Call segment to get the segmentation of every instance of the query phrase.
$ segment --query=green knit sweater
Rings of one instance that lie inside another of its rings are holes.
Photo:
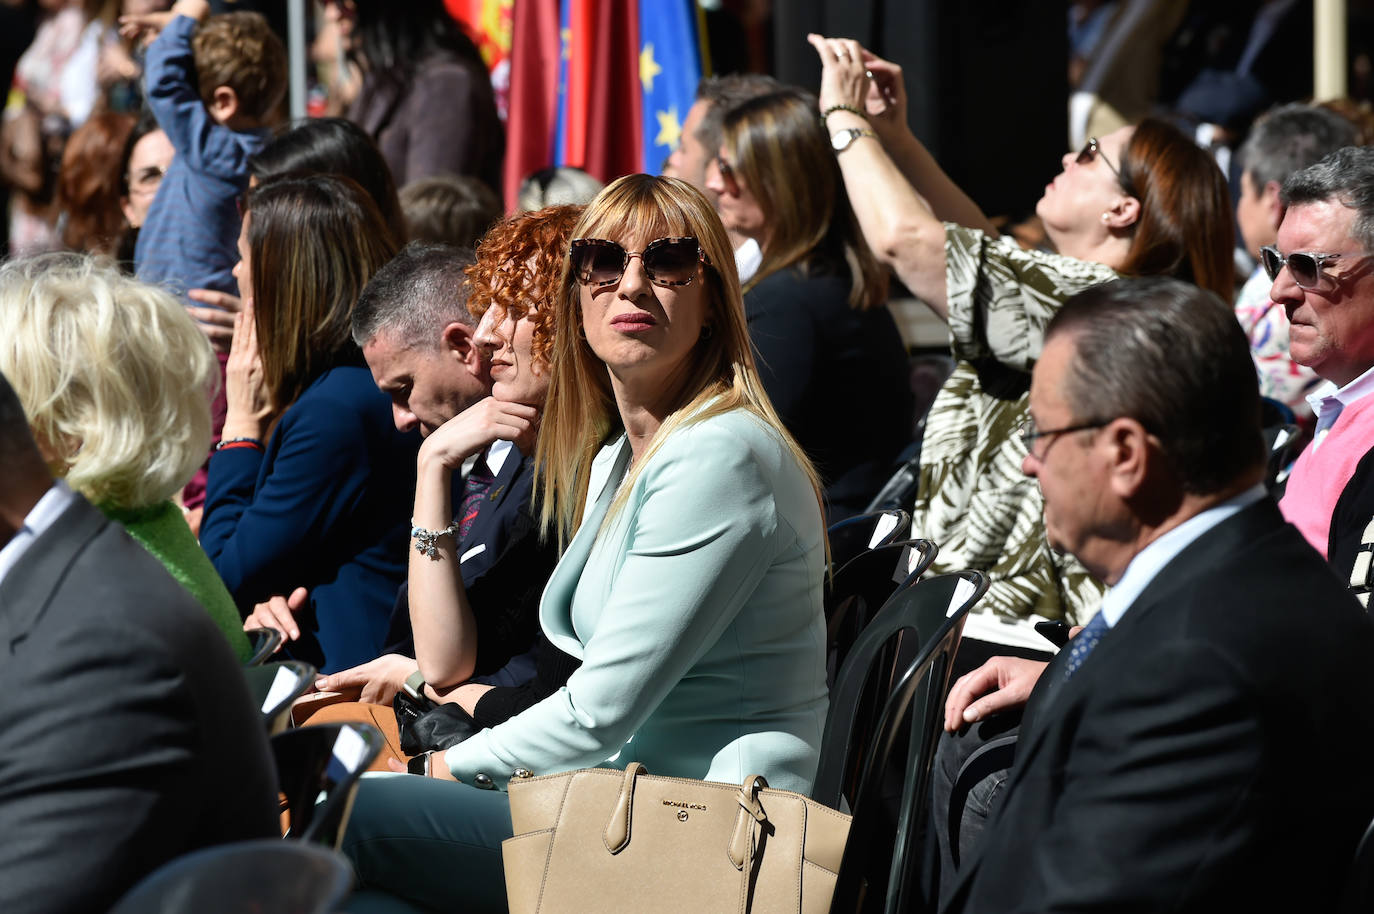
[[[104,504],[98,506],[107,517],[122,524],[131,536],[164,565],[170,574],[204,607],[224,633],[241,661],[246,661],[251,654],[251,645],[242,628],[242,621],[232,597],[188,526],[180,509],[169,500],[143,508],[123,509]]]

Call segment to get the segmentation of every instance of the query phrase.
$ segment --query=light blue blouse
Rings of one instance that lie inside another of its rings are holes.
[[[739,783],[751,774],[762,774],[776,787],[808,792],[814,777],[828,702],[824,671],[825,637],[823,608],[824,530],[814,490],[776,431],[743,409],[691,423],[671,434],[643,466],[622,509],[606,523],[606,515],[629,465],[631,450],[624,437],[606,446],[595,459],[584,520],[548,583],[541,605],[541,625],[554,645],[583,661],[562,690],[507,722],[449,749],[446,759],[456,777],[469,782],[481,771],[502,787],[517,767],[541,774],[600,764],[621,767],[637,759],[653,773]]]

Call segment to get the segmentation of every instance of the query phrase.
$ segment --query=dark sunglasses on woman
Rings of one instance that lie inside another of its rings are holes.
[[[654,284],[665,286],[687,285],[696,277],[697,263],[709,263],[696,238],[690,237],[664,237],[656,240],[647,245],[642,252],[628,252],[618,243],[604,239],[588,238],[572,240],[570,247],[570,257],[574,274],[582,284],[599,287],[618,283],[632,257],[640,257],[646,274]]]

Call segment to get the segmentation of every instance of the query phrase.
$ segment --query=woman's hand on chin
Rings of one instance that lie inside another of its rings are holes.
[[[458,468],[465,459],[481,451],[497,440],[513,441],[523,450],[532,444],[538,426],[539,412],[534,406],[487,397],[443,424],[425,439],[419,451],[420,466],[438,464],[451,470]]]
[[[243,302],[243,310],[235,317],[233,338],[226,364],[226,391],[227,411],[222,436],[225,440],[236,438],[263,438],[273,418],[273,409],[269,392],[266,387],[256,331],[253,302],[249,299]]]

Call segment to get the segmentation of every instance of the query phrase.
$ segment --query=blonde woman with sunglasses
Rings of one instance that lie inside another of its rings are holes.
[[[429,778],[383,775],[364,781],[343,843],[363,886],[441,910],[506,910],[499,842],[512,833],[505,787],[512,777],[639,761],[656,774],[733,782],[761,772],[773,786],[810,791],[827,709],[822,602],[825,546],[817,478],[767,400],[754,367],[731,247],[720,221],[701,192],[676,179],[634,175],[611,184],[590,205],[577,226],[554,310],[555,339],[547,402],[535,454],[545,527],[567,547],[542,597],[541,624],[550,641],[582,661],[562,690],[518,715],[428,759]],[[369,910],[364,896],[349,904],[352,911]]]

